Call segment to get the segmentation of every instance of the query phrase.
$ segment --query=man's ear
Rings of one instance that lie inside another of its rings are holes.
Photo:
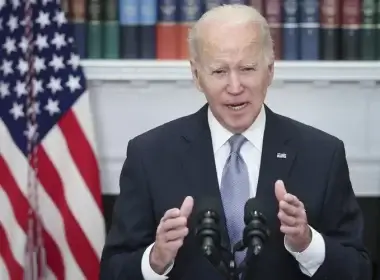
[[[194,83],[197,88],[200,92],[203,92],[200,82],[199,76],[199,72],[198,67],[199,69],[197,62],[195,60],[191,59],[190,62],[191,69],[193,80]]]
[[[272,82],[274,77],[274,60],[272,60],[272,61],[268,66],[268,86],[271,85]]]

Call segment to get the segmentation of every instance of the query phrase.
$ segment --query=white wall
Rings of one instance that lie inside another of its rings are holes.
[[[296,78],[306,76],[304,69],[291,69],[293,77],[286,71],[286,67],[282,67],[280,73],[269,90],[267,104],[275,111],[319,128],[339,137],[345,142],[351,175],[355,191],[358,196],[380,196],[380,84],[373,80],[380,79],[380,75],[370,77],[362,73],[360,78],[354,67],[343,75],[340,71],[330,72],[322,77],[321,74],[327,73],[320,69],[318,82]],[[188,75],[179,82],[173,68],[171,74],[157,67],[148,71],[156,71],[155,77],[143,80],[136,66],[131,70],[127,64],[122,67],[132,76],[116,76],[122,69],[103,69],[105,78],[101,79],[101,73],[98,68],[97,77],[92,67],[87,67],[91,100],[95,117],[98,144],[99,148],[103,193],[118,193],[118,182],[121,168],[125,155],[128,140],[138,134],[172,119],[183,115],[192,113],[204,104],[204,98],[193,86]],[[187,65],[182,65],[178,71],[185,71]],[[160,74],[166,81],[157,81]],[[309,77],[313,76],[313,70],[309,69]],[[380,67],[370,73],[379,73]],[[113,76],[108,72],[114,71]]]

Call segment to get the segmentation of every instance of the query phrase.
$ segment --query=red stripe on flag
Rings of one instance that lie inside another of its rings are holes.
[[[11,250],[9,241],[7,238],[5,230],[0,222],[0,254],[2,257],[9,273],[10,279],[23,279],[23,269],[20,264],[16,261]]]
[[[42,233],[44,241],[44,246],[46,250],[47,265],[52,271],[58,280],[66,280],[65,275],[65,270],[62,257],[57,245],[53,239],[51,237],[44,229]]]
[[[2,156],[0,156],[0,185],[2,185],[4,190],[7,194],[13,208],[16,219],[21,228],[26,232],[27,230],[28,215],[29,203],[28,201],[19,188],[11,173]],[[56,243],[45,229],[43,227],[43,235],[45,246],[47,258],[47,264],[50,268],[58,280],[64,280],[65,278],[63,259]],[[23,279],[21,278],[11,278],[12,279]]]
[[[13,208],[14,213],[20,227],[26,232],[27,230],[29,204],[26,198],[23,194],[19,188],[10,171],[3,157],[0,155],[0,184],[3,188],[8,197]]]
[[[38,174],[39,179],[48,194],[55,203],[58,209],[59,209],[65,225],[65,231],[69,246],[78,265],[82,270],[87,280],[88,279],[97,279],[99,272],[99,261],[95,252],[80,226],[73,215],[65,199],[64,187],[60,177],[43,148],[40,146],[37,153],[39,169],[45,171]]]
[[[68,148],[73,159],[87,186],[98,206],[102,212],[101,199],[101,193],[99,172],[96,158],[92,149],[78,122],[74,113],[70,109],[61,119],[58,124],[62,131],[67,143]]]

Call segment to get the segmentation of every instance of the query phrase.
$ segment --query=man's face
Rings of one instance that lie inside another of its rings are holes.
[[[204,93],[213,114],[224,127],[234,133],[240,133],[247,129],[254,121],[259,113],[265,98],[267,89],[271,82],[273,77],[273,62],[269,66],[264,62],[262,48],[262,43],[260,40],[260,28],[258,24],[247,24],[223,26],[215,24],[208,23],[201,33],[201,38],[198,49],[198,58],[191,62],[194,79],[199,90]]]

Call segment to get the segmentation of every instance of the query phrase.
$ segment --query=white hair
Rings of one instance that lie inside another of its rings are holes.
[[[253,7],[240,4],[233,4],[229,5],[221,5],[211,9],[202,15],[198,21],[191,27],[188,36],[189,53],[191,58],[195,59],[198,54],[198,48],[200,32],[199,31],[203,23],[213,21],[220,21],[230,24],[259,23],[261,34],[260,32],[262,47],[262,52],[265,63],[270,64],[274,59],[273,41],[272,40],[269,26],[265,18]]]

